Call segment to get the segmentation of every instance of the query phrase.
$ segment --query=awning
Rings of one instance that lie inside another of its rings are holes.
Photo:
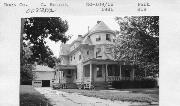
[[[71,69],[73,69],[73,70],[77,69],[76,65],[59,65],[55,67],[57,68],[55,69],[58,69],[60,71]]]

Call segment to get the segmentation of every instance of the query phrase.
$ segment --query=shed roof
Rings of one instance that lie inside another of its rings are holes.
[[[47,66],[41,65],[36,65],[34,70],[31,71],[40,71],[44,72],[48,71],[51,72],[56,71],[54,69]]]

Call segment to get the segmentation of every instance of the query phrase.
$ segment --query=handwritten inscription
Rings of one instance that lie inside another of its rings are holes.
[[[39,12],[44,13],[51,13],[57,11],[51,8],[32,8],[34,9],[30,9],[26,10],[26,13],[35,13]]]

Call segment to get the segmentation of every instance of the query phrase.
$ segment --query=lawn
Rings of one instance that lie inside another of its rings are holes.
[[[79,94],[87,96],[100,98],[105,99],[116,100],[121,101],[138,102],[146,102],[150,104],[152,103],[159,102],[159,89],[155,88],[157,89],[129,89],[113,90],[87,90],[71,89],[59,89],[62,91],[70,93],[79,93]]]
[[[41,94],[37,91],[30,85],[20,85],[20,106],[53,106],[49,103],[48,99],[46,99],[44,95]]]

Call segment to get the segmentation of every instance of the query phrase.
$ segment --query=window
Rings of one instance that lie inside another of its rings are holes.
[[[68,74],[71,74],[71,70],[68,70]]]
[[[111,41],[110,34],[106,34],[106,40]]]
[[[116,42],[116,39],[113,39],[113,42]]]
[[[74,59],[75,61],[75,57],[74,55]]]
[[[97,48],[96,54],[96,58],[100,58],[103,57],[99,54],[101,53],[101,48]]]
[[[87,55],[89,55],[89,49],[87,52]]]
[[[110,54],[112,49],[109,47],[106,48],[106,53],[109,54]]]
[[[72,55],[70,59],[71,59],[72,62]]]
[[[119,76],[120,75],[120,71],[118,70],[120,70],[117,65],[109,65],[107,66],[108,72],[108,76]]]
[[[96,71],[97,69],[97,77],[102,77],[102,65],[98,65],[95,67],[97,67]]]
[[[85,77],[89,77],[90,75],[90,65],[85,65],[84,68],[84,73]]]
[[[81,60],[81,55],[79,55],[79,60]]]
[[[96,41],[100,41],[101,39],[101,37],[99,35],[96,39]]]

